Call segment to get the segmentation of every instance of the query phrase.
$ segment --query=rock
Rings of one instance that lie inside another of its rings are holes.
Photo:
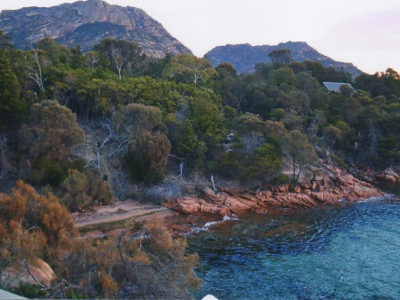
[[[207,57],[215,67],[221,63],[226,62],[231,63],[239,73],[248,73],[254,71],[254,66],[258,63],[266,63],[271,64],[272,62],[266,53],[270,53],[274,50],[285,49],[289,49],[291,52],[291,56],[294,61],[302,62],[306,60],[311,60],[319,62],[326,67],[333,67],[336,69],[351,73],[354,78],[363,73],[353,65],[348,63],[338,62],[331,59],[321,54],[304,42],[288,42],[277,45],[264,45],[252,46],[248,44],[243,44],[220,46],[214,48],[205,54]]]
[[[400,175],[395,172],[391,169],[389,168],[375,175],[375,179],[376,178],[380,180],[386,181],[386,182],[395,184],[396,183],[400,183]]]
[[[372,197],[383,196],[383,193],[369,184],[359,180],[350,174],[342,170],[328,166],[324,166],[326,170],[326,175],[323,184],[319,184],[314,181],[292,187],[292,192],[289,192],[289,185],[283,185],[269,189],[260,191],[256,193],[249,190],[236,190],[225,188],[216,193],[210,188],[205,189],[202,197],[193,197],[187,196],[165,202],[164,206],[177,211],[188,214],[211,214],[223,216],[239,215],[246,212],[251,212],[259,214],[264,214],[268,212],[275,212],[287,209],[293,210],[302,209],[315,206],[322,204],[333,204],[344,199],[351,201],[361,201]],[[310,188],[302,190],[301,186]]]
[[[0,29],[6,34],[11,36],[16,47],[27,49],[40,40],[46,37],[51,37],[61,44],[71,47],[79,45],[83,51],[91,50],[94,44],[98,43],[102,38],[110,37],[138,42],[144,52],[154,57],[160,58],[169,53],[174,54],[191,53],[191,51],[170,35],[159,22],[153,19],[142,10],[137,8],[112,5],[100,0],[88,0],[46,8],[30,7],[17,10],[3,10],[0,14]]]
[[[56,277],[55,273],[49,265],[44,261],[38,258],[28,264],[29,269],[32,274],[30,274],[25,264],[22,263],[18,266],[14,266],[7,269],[3,272],[2,277],[4,281],[10,280],[12,282],[11,287],[15,287],[21,283],[33,284],[36,285],[36,281],[33,279],[32,275],[34,276],[38,282],[46,287],[50,287],[52,282]],[[11,280],[14,278],[18,278],[18,280]]]
[[[301,191],[301,187],[299,186],[295,186],[294,185],[293,190],[295,193],[300,193]]]

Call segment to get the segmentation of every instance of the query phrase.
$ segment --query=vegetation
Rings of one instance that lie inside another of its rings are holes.
[[[39,194],[30,186],[19,180],[10,195],[0,193],[0,288],[9,288],[12,281],[17,281],[21,270],[37,263],[39,259],[48,262],[56,273],[52,286],[46,287],[38,281],[35,290],[23,285],[21,292],[32,297],[43,297],[55,299],[68,298],[189,298],[191,290],[200,284],[194,272],[198,258],[195,254],[185,255],[186,241],[182,239],[175,239],[158,220],[133,232],[137,235],[127,235],[111,236],[107,240],[77,239],[77,232],[66,208],[61,205],[57,197],[51,193]]]
[[[78,240],[67,210],[76,211],[92,205],[110,203],[113,196],[126,197],[142,192],[158,200],[156,184],[168,190],[168,182],[214,175],[216,179],[232,180],[247,187],[299,182],[310,167],[332,157],[343,166],[376,170],[398,167],[400,162],[400,75],[392,69],[372,75],[364,74],[353,80],[350,75],[311,61],[301,63],[290,61],[290,51],[281,50],[270,54],[274,65],[258,64],[252,74],[238,74],[230,64],[224,63],[215,68],[204,58],[196,58],[187,54],[157,59],[145,57],[137,43],[103,39],[92,51],[82,54],[79,48],[65,48],[47,37],[27,52],[14,48],[9,38],[0,32],[0,203],[0,272],[36,257],[45,260],[56,270],[57,279],[45,295],[53,297],[141,297],[176,298],[185,297],[198,283],[193,273],[197,257],[185,255],[185,242],[173,239],[160,223],[142,229],[143,237],[135,239],[125,236],[112,237],[106,241]],[[344,81],[352,83],[358,93],[352,93],[344,87],[339,93],[330,93],[322,85],[322,81]],[[123,192],[127,185],[131,190]]]

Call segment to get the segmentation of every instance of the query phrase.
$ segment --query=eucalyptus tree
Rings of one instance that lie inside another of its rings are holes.
[[[297,183],[299,179],[302,172],[309,166],[316,162],[317,158],[315,150],[309,142],[307,136],[298,130],[294,130],[289,132],[286,136],[282,137],[280,142],[281,148],[283,152],[287,157],[290,161],[292,168],[293,182]]]
[[[172,79],[184,83],[192,83],[196,85],[201,81],[206,83],[216,72],[209,61],[205,58],[198,58],[192,55],[185,53],[172,58],[166,66],[162,74],[163,78]]]
[[[132,65],[131,66],[132,70],[137,71],[141,70],[146,57],[138,43],[124,40],[119,40],[108,38],[104,39],[94,46],[94,50],[104,55],[112,66],[117,70],[119,79],[123,78],[122,77],[122,71],[127,68],[128,64]]]

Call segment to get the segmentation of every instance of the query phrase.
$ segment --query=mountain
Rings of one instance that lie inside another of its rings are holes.
[[[322,54],[304,42],[287,42],[272,46],[267,45],[257,46],[253,46],[249,44],[244,44],[220,46],[213,49],[205,55],[215,67],[221,63],[226,62],[231,63],[239,73],[249,73],[253,71],[256,63],[271,63],[271,60],[268,55],[270,53],[274,50],[288,49],[291,51],[292,59],[298,62],[302,62],[306,60],[311,60],[319,62],[326,67],[332,66],[336,69],[340,69],[343,68],[343,70],[351,73],[354,78],[363,72],[350,63],[338,62]]]
[[[61,44],[71,47],[79,45],[83,51],[91,50],[94,45],[104,38],[110,37],[138,42],[144,51],[154,57],[164,57],[167,53],[176,54],[192,52],[168,33],[163,26],[140,9],[132,7],[123,7],[109,4],[100,0],[88,0],[46,8],[30,7],[17,10],[3,10],[0,14],[0,30],[12,37],[14,46],[25,49],[30,48],[36,42],[46,37],[51,37]]]

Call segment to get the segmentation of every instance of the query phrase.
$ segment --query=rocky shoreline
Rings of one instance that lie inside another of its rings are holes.
[[[362,201],[374,197],[379,197],[384,196],[384,193],[369,183],[358,179],[349,173],[336,167],[325,165],[323,174],[312,180],[302,182],[295,185],[285,185],[275,186],[261,190],[256,191],[244,190],[237,190],[219,187],[215,190],[207,188],[199,195],[188,195],[164,202],[164,206],[174,211],[185,214],[196,215],[212,215],[225,216],[240,215],[245,213],[268,214],[274,214],[279,213],[327,204],[334,204],[344,200],[353,202],[358,201]]]

